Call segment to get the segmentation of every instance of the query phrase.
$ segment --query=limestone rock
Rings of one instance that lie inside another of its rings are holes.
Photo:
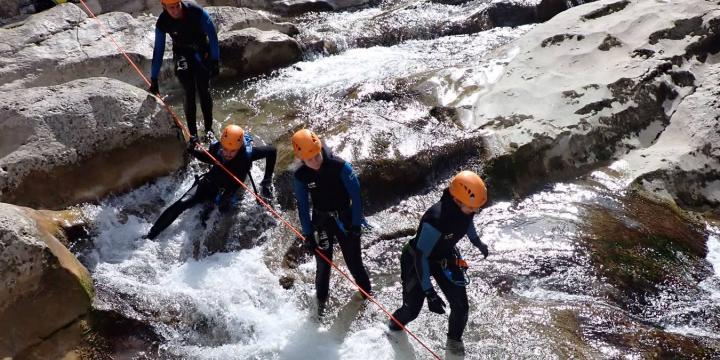
[[[276,31],[264,31],[253,28],[244,29],[227,32],[220,35],[222,57],[224,66],[237,75],[246,76],[256,75],[289,65],[300,60],[302,56],[302,50],[300,44],[295,40],[286,35]]]
[[[490,152],[490,169],[496,189],[501,187],[517,193],[524,193],[547,181],[576,175],[602,166],[621,158],[629,151],[651,147],[667,131],[674,113],[689,105],[682,105],[697,86],[696,80],[704,67],[701,63],[716,49],[720,34],[720,11],[712,4],[699,0],[665,3],[653,1],[617,1],[605,0],[572,8],[537,26],[517,42],[503,49],[511,57],[502,75],[476,102],[474,119],[464,126],[483,130]],[[697,158],[702,162],[695,168],[718,166],[706,156]],[[708,128],[710,120],[702,120],[694,126]],[[691,146],[702,150],[706,144],[698,143]],[[714,137],[704,136],[702,141],[712,141]],[[703,196],[701,191],[694,191],[695,196]],[[682,152],[687,147],[677,147]]]
[[[74,4],[63,4],[41,13],[33,15],[25,22],[14,27],[0,30],[0,92],[28,87],[55,85],[80,78],[99,76],[115,78],[145,89],[147,85],[118,50],[112,41],[110,35],[137,65],[145,76],[149,76],[153,51],[155,16],[142,15],[136,18],[126,13],[115,12],[97,16],[103,24],[101,28],[94,19],[88,18],[84,11]],[[246,49],[233,47],[241,44],[232,40],[226,42],[222,40],[233,37],[222,36],[237,30],[254,28],[293,35],[299,32],[294,25],[287,23],[277,23],[254,11],[242,8],[226,7],[210,8],[208,10],[217,25],[222,48],[220,62],[221,66],[228,64],[235,69],[237,54]],[[246,33],[246,36],[256,35],[259,39],[249,39],[263,44],[262,48],[272,54],[286,51],[286,43],[293,41],[284,34],[282,43],[275,40],[279,35],[270,36],[258,31]],[[169,79],[173,81],[171,41],[168,35],[164,63],[160,76],[162,92],[163,80]],[[268,61],[267,54],[256,52],[254,47],[248,47],[249,53],[241,56],[251,62],[261,64]],[[286,64],[286,58],[276,60],[270,59],[270,64]],[[279,49],[274,49],[272,45],[277,45]],[[221,70],[221,76],[227,75]]]
[[[183,146],[178,129],[166,111],[155,98],[142,90],[122,82],[105,78],[91,78],[69,82],[59,86],[43,87],[0,93],[0,194],[0,200],[21,205],[44,208],[64,208],[70,205],[101,198],[112,192],[125,190],[153,178],[173,171],[183,164]]]
[[[40,224],[53,222],[37,211],[0,202],[0,283],[0,321],[3,325],[3,330],[0,334],[0,357],[12,357],[28,347],[39,344],[44,339],[73,322],[88,311],[94,295],[92,280],[87,270],[54,236],[55,232]]]

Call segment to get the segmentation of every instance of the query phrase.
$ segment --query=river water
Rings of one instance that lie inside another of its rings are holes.
[[[294,236],[247,196],[229,223],[213,212],[203,227],[200,206],[187,211],[155,241],[141,239],[161,211],[187,190],[203,167],[194,162],[188,169],[123,195],[81,208],[94,224],[93,244],[79,256],[92,273],[98,292],[95,307],[115,311],[149,324],[164,340],[152,357],[218,359],[430,359],[429,353],[408,336],[385,334],[386,316],[374,305],[352,299],[353,287],[335,272],[332,279],[328,314],[320,321],[314,314],[314,260],[306,259],[293,269],[281,261]],[[702,356],[720,352],[720,229],[710,223],[705,230],[706,257],[687,269],[692,285],[664,285],[638,307],[627,307],[609,295],[615,293],[598,268],[588,244],[588,225],[599,211],[621,220],[631,229],[638,221],[628,209],[624,180],[599,171],[570,182],[554,184],[522,199],[494,202],[474,219],[492,254],[486,260],[465,240],[458,246],[471,264],[468,292],[472,309],[465,336],[468,359],[656,358],[657,342],[676,342]],[[324,130],[326,143],[352,162],[378,155],[362,139],[386,135],[390,145],[381,156],[392,158],[407,156],[462,136],[459,127],[438,125],[436,134],[416,128],[433,106],[466,106],[499,75],[507,56],[512,56],[512,46],[498,50],[533,27],[499,28],[472,34],[444,35],[442,27],[486,6],[486,2],[472,1],[457,6],[421,2],[387,2],[357,11],[305,15],[294,19],[304,37],[330,38],[339,50],[336,55],[308,54],[305,60],[273,74],[233,84],[221,84],[215,90],[215,118],[223,123],[238,122],[255,134],[259,142],[287,141],[290,128],[306,125]],[[388,236],[415,228],[423,211],[438,199],[451,174],[444,174],[422,191],[366,217],[372,228],[363,237],[363,252],[379,302],[391,312],[401,305],[399,253],[408,236]],[[444,351],[447,316],[424,312],[408,328],[442,357],[453,358]],[[218,236],[227,239],[229,251],[207,255],[202,246]],[[296,280],[288,291],[279,282],[286,275]],[[297,225],[295,212],[281,209],[280,214]],[[278,144],[282,156],[289,158],[287,144]],[[262,177],[262,168],[253,168],[254,179]]]

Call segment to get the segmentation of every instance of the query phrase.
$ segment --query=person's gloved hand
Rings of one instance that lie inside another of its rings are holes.
[[[211,77],[213,78],[218,76],[219,74],[219,62],[220,61],[212,59],[208,61],[208,69]]]
[[[348,233],[349,237],[349,240],[354,241],[360,241],[362,234],[362,230],[361,226],[357,225],[352,225],[354,226],[351,226]]]
[[[304,240],[303,246],[307,251],[313,253],[318,247],[317,241],[316,240],[314,234],[310,233],[312,234],[304,234],[305,242]]]
[[[428,301],[428,307],[430,311],[439,314],[444,314],[446,305],[444,301],[439,297],[435,290],[431,288],[431,289],[425,292],[425,295]]]
[[[190,137],[187,144],[187,150],[190,151],[195,150],[197,146],[200,142],[198,138],[198,137],[193,135],[193,136]]]
[[[146,90],[150,93],[154,95],[159,95],[159,87],[158,80],[156,79],[151,79],[151,86]]]
[[[488,246],[484,243],[481,241],[480,240],[478,248],[481,252],[483,254],[484,258],[487,258],[489,254]]]
[[[261,188],[261,195],[266,199],[272,199],[273,196],[272,191],[271,184],[271,180],[267,179],[263,179],[260,184]]]

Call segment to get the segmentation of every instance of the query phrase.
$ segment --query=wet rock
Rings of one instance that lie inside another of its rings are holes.
[[[560,0],[533,0],[529,1],[523,0],[497,0],[491,2],[488,6],[474,13],[465,19],[449,24],[450,34],[466,34],[484,31],[497,27],[512,27],[543,22],[547,21],[556,15],[572,7],[585,3],[581,0],[574,1]],[[439,2],[446,3],[444,0]]]
[[[292,276],[287,275],[282,277],[279,280],[280,285],[286,290],[290,289],[294,286],[295,278]]]
[[[93,78],[69,82],[63,85],[5,92],[0,94],[0,170],[0,200],[26,206],[56,209],[83,202],[96,200],[113,192],[124,191],[149,180],[175,170],[184,164],[184,143],[174,122],[154,97],[135,87],[119,81],[103,78]]]
[[[227,32],[220,35],[221,47],[220,51],[222,55],[223,65],[229,69],[227,75],[251,76],[268,72],[281,67],[287,66],[300,60],[302,56],[302,49],[299,43],[291,37],[276,31],[263,31],[252,28]]]
[[[686,74],[675,74],[684,77],[688,83],[697,77],[700,82],[693,93],[687,96],[672,115],[668,126],[652,145],[629,153],[620,162],[622,171],[634,179],[633,183],[663,199],[671,201],[683,207],[703,211],[717,209],[720,204],[720,194],[716,191],[720,186],[720,123],[717,115],[720,109],[717,97],[720,93],[717,85],[720,80],[720,66],[708,65],[703,71],[695,71],[696,75],[689,79]]]
[[[146,358],[158,353],[158,346],[162,338],[153,328],[150,324],[124,315],[112,310],[93,309],[83,321],[83,337],[81,343],[73,350],[81,359],[90,358],[94,359],[126,357],[137,358]]]
[[[112,77],[143,88],[148,87],[113,44],[105,32],[109,32],[145,75],[149,74],[152,58],[156,17],[144,15],[135,18],[128,14],[116,12],[98,16],[103,25],[103,29],[75,4],[62,4],[42,13],[31,16],[27,21],[14,27],[0,30],[0,62],[4,65],[0,70],[0,90],[9,90],[27,87],[55,85],[80,78],[96,76]],[[242,64],[250,63],[252,68],[268,62],[267,70],[288,64],[288,50],[295,58],[297,44],[284,34],[297,34],[297,28],[290,23],[275,23],[263,15],[248,9],[230,7],[210,8],[208,10],[219,28],[218,35],[222,44],[220,65],[234,71]],[[160,74],[161,92],[163,80],[175,81],[171,64],[172,55],[169,35],[163,69]],[[221,70],[221,76],[228,76],[235,73]],[[267,30],[268,32],[249,29]]]
[[[365,5],[371,1],[369,0],[281,0],[272,2],[272,10],[281,14],[289,16],[297,15],[309,12],[336,11]]]
[[[480,96],[476,103],[474,120],[465,127],[479,127],[486,131],[489,146],[492,150],[489,174],[509,193],[523,194],[548,181],[572,177],[622,158],[630,150],[648,148],[667,130],[673,115],[698,85],[691,79],[699,78],[705,66],[690,59],[695,58],[702,61],[714,47],[709,43],[717,43],[720,32],[720,16],[704,1],[693,1],[673,4],[671,9],[652,1],[601,1],[569,9],[533,29],[517,42],[502,51],[516,52],[492,90]],[[645,19],[643,30],[627,25],[638,19]],[[700,160],[700,166],[716,167],[716,163]]]
[[[597,273],[614,286],[617,292],[609,294],[612,299],[631,312],[639,313],[658,292],[661,287],[670,286],[676,295],[687,289],[694,289],[697,283],[708,276],[710,270],[704,260],[706,254],[704,226],[681,211],[669,208],[662,204],[651,201],[635,193],[631,193],[625,198],[623,211],[610,211],[600,206],[589,206],[584,232],[586,242],[590,249],[590,255]]]
[[[93,283],[87,270],[58,240],[54,235],[55,231],[49,231],[45,226],[33,219],[44,219],[45,224],[52,223],[52,219],[47,218],[41,213],[31,209],[0,203],[0,266],[0,278],[2,282],[0,293],[0,324],[14,324],[0,333],[0,357],[12,357],[31,346],[37,346],[47,339],[52,340],[52,335],[71,324],[89,310],[94,294]]]
[[[604,343],[622,353],[627,354],[632,354],[640,358],[672,358],[705,359],[715,358],[720,354],[717,349],[719,344],[715,339],[684,335],[666,331],[663,328],[642,323],[632,316],[613,307],[589,307],[579,314],[580,328],[586,341]]]
[[[214,7],[207,7],[206,10],[211,17],[219,33],[252,28],[265,31],[276,31],[291,36],[296,35],[300,32],[294,24],[286,22],[278,23],[271,20],[266,16],[256,11],[240,7],[235,8],[226,6],[218,6]]]
[[[282,266],[289,269],[294,269],[298,267],[298,265],[308,259],[310,255],[303,247],[303,241],[296,237],[292,243],[287,249],[283,257]]]

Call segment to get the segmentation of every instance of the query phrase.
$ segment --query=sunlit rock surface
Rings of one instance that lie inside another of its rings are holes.
[[[0,333],[0,357],[12,357],[32,347],[39,347],[60,329],[72,324],[89,310],[94,294],[93,282],[87,270],[68,250],[57,238],[64,237],[61,225],[44,213],[33,210],[0,202],[0,273],[2,284],[0,291],[0,322],[5,325]]]
[[[63,4],[38,14],[33,15],[24,22],[0,31],[0,90],[10,90],[29,87],[54,85],[81,78],[96,76],[111,77],[144,88],[148,86],[113,43],[113,38],[143,72],[144,76],[149,77],[154,41],[154,27],[157,17],[146,15],[135,17],[126,13],[116,12],[100,15],[101,26],[93,19],[89,18],[81,8],[74,4]],[[253,64],[251,75],[291,63],[286,56],[275,61],[272,55],[278,52],[282,54],[288,43],[295,46],[292,62],[299,59],[299,45],[285,34],[294,34],[298,30],[290,23],[275,23],[263,15],[248,9],[230,7],[208,8],[208,12],[215,19],[222,48],[220,62],[221,66],[236,70],[249,62]],[[168,35],[163,69],[160,76],[162,90],[163,79],[174,80],[170,37]],[[246,41],[237,41],[237,30],[256,28],[265,31],[247,30],[242,33]],[[259,45],[245,47],[246,43]]]
[[[96,200],[114,192],[127,190],[144,182],[172,171],[184,164],[184,143],[177,127],[166,110],[151,95],[140,89],[119,81],[105,78],[91,78],[69,82],[63,85],[5,92],[0,94],[0,186],[0,200],[16,204],[35,207],[56,209],[83,202]]]
[[[631,150],[647,148],[656,143],[663,134],[670,131],[671,118],[692,105],[683,104],[700,84],[697,80],[708,66],[702,64],[716,48],[720,14],[711,3],[703,1],[660,3],[652,1],[600,1],[571,9],[536,27],[512,46],[518,52],[505,68],[504,73],[488,92],[477,99],[474,119],[465,126],[481,129],[486,135],[493,160],[491,176],[515,191],[523,193],[546,181],[580,173],[621,158]],[[718,173],[704,174],[709,190],[694,191],[692,196],[716,200],[714,185]],[[693,128],[712,128],[714,119],[697,117]],[[697,160],[700,166],[717,167],[717,161],[701,153]],[[705,140],[695,139],[694,149],[700,149],[714,141],[713,136],[704,136]]]

